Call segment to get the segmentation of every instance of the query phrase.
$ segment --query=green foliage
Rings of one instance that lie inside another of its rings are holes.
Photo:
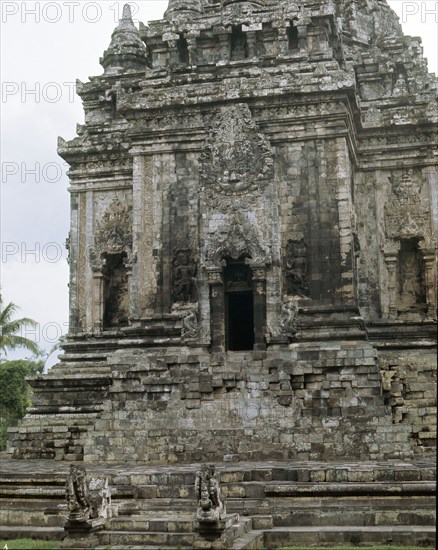
[[[61,541],[47,541],[43,540],[23,539],[19,539],[15,540],[0,540],[0,549],[3,549],[6,544],[7,544],[9,550],[41,550],[58,549],[61,545]]]
[[[40,353],[40,350],[37,344],[31,340],[18,334],[27,326],[32,327],[36,327],[37,323],[33,320],[29,318],[12,319],[19,308],[11,302],[5,306],[1,295],[0,296],[0,353],[7,355],[7,352],[20,348],[26,349],[34,354]]]
[[[416,547],[402,546],[404,547],[396,546],[388,546],[390,545],[382,546],[374,546],[370,547],[362,546],[354,546],[350,547],[348,545],[344,546],[322,547],[298,547],[300,546],[292,547],[278,547],[277,550],[421,550],[433,550],[433,547]]]
[[[33,360],[17,360],[0,362],[0,449],[3,450],[6,444],[7,428],[16,425],[20,419],[24,416],[26,409],[31,403],[32,395],[32,391],[30,386],[26,380],[26,377],[35,375],[43,372],[44,367],[44,363],[41,359]]]

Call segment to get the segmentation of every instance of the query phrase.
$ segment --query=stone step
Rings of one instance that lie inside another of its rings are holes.
[[[13,501],[4,499],[0,499],[0,525],[9,526],[26,526],[49,527],[62,527],[65,522],[67,507],[64,499],[58,501],[36,500],[27,501],[24,507],[22,501]]]
[[[17,485],[0,483],[0,502],[11,501],[20,502],[43,498],[47,500],[56,500],[65,501],[65,482],[61,485]],[[111,486],[111,496],[113,500],[128,499],[133,499],[136,495],[136,491],[135,487],[123,485]]]
[[[170,513],[158,518],[151,513],[147,515],[120,516],[116,517],[111,520],[111,531],[135,531],[148,532],[191,533],[193,529],[194,514],[189,516],[177,515]]]
[[[264,546],[269,549],[285,546],[323,546],[348,544],[349,545],[388,545],[411,546],[435,546],[435,527],[417,526],[389,526],[367,527],[346,526],[338,527],[334,526],[300,527],[275,528],[264,532]]]
[[[154,518],[138,516],[115,518],[111,521],[111,529],[98,533],[100,544],[135,544],[167,546],[174,548],[187,547],[197,547],[196,541],[200,539],[199,535],[193,531],[193,526],[195,515],[187,516],[177,516],[171,519],[166,515]],[[227,546],[250,531],[252,523],[251,518],[241,518],[237,515],[228,515],[225,521],[227,526],[222,535],[227,542]]]
[[[268,467],[259,468],[249,467],[238,468],[218,466],[217,470],[220,475],[222,485],[231,483],[273,481],[304,482],[334,482],[353,483],[421,481],[434,481],[436,477],[436,468],[429,465],[425,467],[416,467],[412,465],[387,467],[381,465],[369,466],[358,464],[331,466],[320,465],[310,466],[292,466],[288,468]],[[195,470],[187,472],[147,472],[135,474],[131,474],[130,479],[133,484],[138,485],[154,484],[159,485],[194,485],[195,477]]]
[[[45,540],[62,540],[65,536],[65,532],[63,528],[59,527],[46,527],[24,526],[0,526],[0,538],[6,540],[10,540],[26,538]]]
[[[260,550],[265,548],[264,541],[264,531],[257,530],[253,530],[244,534],[235,541],[232,546],[232,550]]]
[[[149,545],[155,548],[169,547],[172,548],[193,548],[195,537],[195,533],[180,533],[156,532],[128,531],[124,530],[122,531],[103,531],[98,533],[99,544],[104,546],[120,544],[124,546],[137,544],[142,546]]]
[[[272,496],[304,496],[349,495],[353,496],[360,495],[385,495],[389,496],[406,495],[417,495],[436,494],[436,483],[424,481],[426,482],[408,482],[398,483],[392,482],[374,483],[331,483],[327,482],[323,483],[272,483],[264,485],[264,494]]]
[[[59,487],[51,486],[47,487],[43,486],[34,486],[12,485],[2,485],[0,488],[0,497],[4,499],[6,497],[12,497],[26,499],[31,498],[60,499],[65,499],[65,487]]]
[[[417,524],[422,525],[434,525],[436,516],[434,499],[425,504],[421,503],[416,507],[415,503],[410,503],[409,499],[399,500],[395,503],[386,501],[377,503],[370,502],[357,505],[346,499],[341,502],[334,501],[328,502],[321,502],[318,498],[312,506],[307,502],[299,500],[279,503],[268,500],[251,500],[243,503],[239,501],[227,501],[227,507],[228,511],[250,516],[260,515],[268,511],[273,517],[274,526],[319,525],[346,525],[364,526]]]

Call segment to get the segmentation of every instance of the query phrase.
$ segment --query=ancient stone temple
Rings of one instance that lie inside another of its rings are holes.
[[[233,0],[171,0],[162,20],[134,26],[128,5],[100,61],[104,73],[76,86],[84,105],[85,121],[72,141],[59,140],[59,154],[70,166],[71,228],[68,240],[70,272],[70,331],[59,366],[33,381],[35,400],[21,426],[11,433],[9,452],[14,458],[46,458],[102,463],[138,462],[151,464],[256,460],[363,460],[416,459],[432,455],[436,439],[435,410],[436,280],[434,210],[437,174],[437,81],[428,73],[419,38],[404,37],[397,18],[384,0]]]

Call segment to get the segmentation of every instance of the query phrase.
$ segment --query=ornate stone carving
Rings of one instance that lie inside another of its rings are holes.
[[[99,523],[104,524],[106,519],[110,517],[111,497],[111,492],[109,487],[107,478],[88,478],[85,467],[81,465],[71,464],[69,474],[66,485],[66,494],[68,513],[68,520],[66,525],[66,529],[86,527],[94,527]]]
[[[197,272],[197,268],[196,263],[193,257],[193,252],[189,249],[179,249],[174,252],[173,269],[173,296],[175,302],[197,302],[197,280],[196,276]]]
[[[181,335],[182,335],[183,339],[190,339],[199,337],[200,329],[198,319],[197,309],[191,308],[183,312],[183,323]]]
[[[253,192],[263,187],[274,176],[273,161],[269,145],[265,138],[259,132],[248,107],[245,103],[224,107],[220,110],[214,123],[202,157],[202,165],[201,178],[207,192],[239,195]]]
[[[131,249],[132,245],[132,213],[127,204],[122,203],[118,197],[114,197],[109,206],[104,213],[101,219],[97,222],[95,232],[95,244],[98,251],[105,252],[112,254],[120,253]]]
[[[389,299],[388,313],[390,318],[396,318],[398,314],[430,314],[436,303],[434,288],[435,284],[432,280],[428,258],[422,251],[432,246],[433,239],[430,227],[430,213],[428,208],[423,206],[420,195],[420,185],[414,180],[412,170],[408,170],[399,178],[391,178],[393,196],[385,206],[385,226],[387,239],[383,248],[388,272],[388,279],[387,284]]]
[[[300,241],[289,240],[286,246],[285,263],[286,291],[288,295],[309,296],[308,265],[308,247],[302,238]]]
[[[280,331],[281,333],[293,336],[297,333],[297,319],[298,309],[295,303],[288,301],[283,303],[281,308]]]
[[[183,340],[192,340],[200,337],[201,331],[198,314],[198,303],[186,303],[178,302],[171,307],[171,312],[180,316],[182,321],[181,336]]]
[[[226,286],[225,290],[231,292],[252,290],[251,270],[244,264],[232,264],[228,266],[227,265]]]
[[[393,193],[392,197],[385,207],[385,220],[386,234],[388,238],[397,239],[404,238],[423,237],[430,232],[429,225],[429,210],[421,204],[420,191],[420,185],[413,181],[412,176],[412,171],[410,170],[403,175],[401,179],[391,178]]]
[[[226,512],[225,500],[221,493],[218,475],[215,472],[215,467],[212,465],[203,465],[196,475],[195,488],[195,493],[198,504],[196,518],[200,526],[206,525],[214,527],[218,526],[219,522],[225,518]]]
[[[262,265],[270,263],[270,253],[264,246],[260,244],[262,242],[255,227],[242,215],[236,215],[232,221],[228,224],[223,224],[216,233],[207,247],[206,260],[209,265],[214,266],[221,267],[221,262],[227,257],[237,260],[241,257],[249,257],[252,264]]]

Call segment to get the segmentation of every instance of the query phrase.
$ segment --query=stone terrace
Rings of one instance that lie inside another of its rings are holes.
[[[283,545],[395,544],[405,546],[433,546],[435,539],[435,492],[436,467],[432,461],[418,460],[411,463],[400,461],[370,462],[249,462],[217,464],[223,492],[227,498],[227,511],[233,524],[228,546],[206,542],[192,531],[196,508],[194,493],[195,472],[200,466],[195,464],[160,466],[125,465],[88,466],[89,473],[109,476],[113,497],[113,517],[108,528],[98,534],[98,544],[106,548],[123,544],[123,548],[228,548],[274,548]],[[3,460],[1,468],[1,520],[0,537],[12,539],[23,536],[61,540],[64,536],[63,526],[66,512],[64,489],[69,463],[48,461],[15,461]]]

